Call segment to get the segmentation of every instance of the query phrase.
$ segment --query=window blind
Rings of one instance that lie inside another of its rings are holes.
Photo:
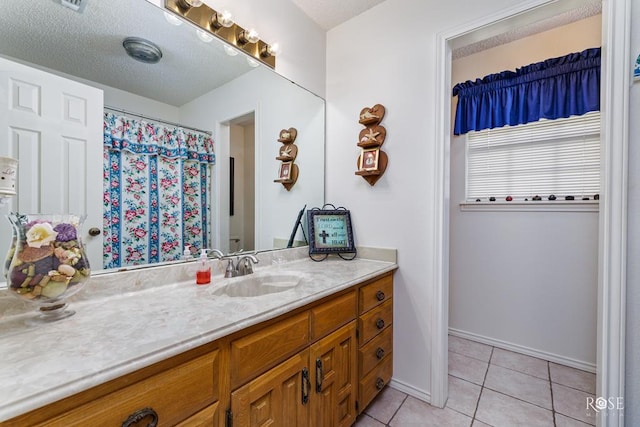
[[[531,199],[532,196],[539,195],[545,199],[552,193],[559,199],[571,194],[577,200],[585,196],[591,197],[599,191],[600,141],[600,112],[594,112],[564,119],[545,120],[517,126],[511,126],[468,133],[466,162],[467,172],[466,201],[483,200],[493,196],[498,200],[502,200],[509,195],[515,200]]]

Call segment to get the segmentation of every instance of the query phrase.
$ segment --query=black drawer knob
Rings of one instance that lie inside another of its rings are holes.
[[[375,385],[378,390],[381,390],[385,385],[385,383],[383,379],[381,378],[377,378]]]
[[[378,290],[376,294],[376,297],[378,301],[383,301],[385,298],[385,293],[383,291],[379,290]]]
[[[376,351],[376,356],[379,360],[383,358],[385,354],[385,352],[383,348],[379,347]]]
[[[376,323],[376,327],[379,329],[383,329],[385,327],[385,323],[383,319],[377,319]]]

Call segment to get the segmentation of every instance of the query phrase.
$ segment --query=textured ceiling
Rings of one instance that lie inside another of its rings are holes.
[[[290,0],[295,4],[323,29],[328,30],[354,17],[384,1],[385,0]]]
[[[499,22],[484,29],[475,32],[454,42],[454,48],[452,52],[452,58],[457,59],[520,39],[572,23],[601,13],[602,5],[601,0],[567,0]]]
[[[11,57],[117,88],[175,106],[179,106],[251,70],[243,54],[232,57],[225,54],[221,44],[215,40],[210,43],[204,43],[197,38],[195,28],[185,23],[178,27],[169,24],[164,18],[163,11],[146,1],[116,0],[90,0],[81,15],[60,5],[59,0],[21,1],[3,1],[0,17],[0,54]],[[158,64],[150,65],[133,60],[127,56],[122,46],[123,38],[133,36],[149,39],[161,48],[164,56]]]

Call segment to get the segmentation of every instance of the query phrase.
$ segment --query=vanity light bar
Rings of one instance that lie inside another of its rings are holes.
[[[258,38],[255,42],[246,39],[251,30],[247,30],[234,23],[230,26],[212,25],[212,19],[218,12],[214,10],[205,4],[198,7],[185,8],[180,6],[184,0],[165,0],[165,9],[169,10],[170,12],[182,17],[208,33],[230,43],[238,49],[248,54],[254,59],[270,67],[275,70],[275,54],[268,44]]]

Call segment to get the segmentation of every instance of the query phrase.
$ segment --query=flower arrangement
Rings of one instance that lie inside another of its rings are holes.
[[[14,227],[14,240],[7,259],[8,267],[6,271],[9,289],[23,298],[36,301],[49,302],[70,295],[81,288],[77,285],[84,283],[90,276],[90,268],[78,231],[84,217],[66,215],[57,217],[42,215],[23,215],[16,214],[8,216]]]

